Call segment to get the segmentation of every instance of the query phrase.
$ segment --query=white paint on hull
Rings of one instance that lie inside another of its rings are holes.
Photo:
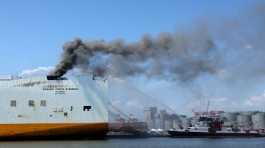
[[[108,123],[107,99],[106,93],[107,89],[107,82],[99,80],[94,80],[90,77],[81,76],[77,76],[70,80],[47,80],[46,77],[37,77],[25,79],[19,79],[4,81],[0,81],[0,124],[10,124],[33,123]],[[88,112],[83,110],[84,106],[91,106],[91,108]],[[11,107],[11,100],[16,100],[16,106]],[[34,100],[34,106],[29,106],[29,100]],[[41,106],[41,100],[46,100],[46,106]]]

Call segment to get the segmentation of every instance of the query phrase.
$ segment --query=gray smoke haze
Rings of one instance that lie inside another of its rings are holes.
[[[139,74],[143,74],[149,77],[158,77],[174,79],[185,81],[192,80],[203,74],[207,74],[224,77],[226,79],[243,78],[255,76],[256,77],[263,76],[265,73],[264,65],[265,61],[265,29],[265,4],[260,4],[248,10],[234,18],[216,19],[212,22],[208,21],[202,24],[196,24],[186,30],[173,33],[162,33],[156,37],[145,35],[137,42],[133,43],[128,43],[122,40],[115,40],[110,42],[106,42],[102,40],[94,41],[88,41],[77,39],[66,43],[63,47],[63,54],[60,62],[51,74],[55,76],[62,76],[70,70],[74,68],[79,68],[85,72],[89,72],[99,76],[110,75],[121,77],[128,76],[134,76]]]
[[[169,33],[161,33],[157,38],[153,38],[147,35],[146,35],[138,42],[129,44],[121,40],[111,42],[99,41],[84,41],[80,39],[75,39],[74,41],[68,42],[63,47],[64,51],[62,59],[56,68],[52,75],[57,76],[62,76],[68,71],[75,67],[87,70],[87,69],[91,70],[94,74],[102,76],[102,75],[109,74],[117,76],[127,76],[141,74],[145,74],[149,76],[169,75],[177,77],[178,79],[187,80],[191,79],[197,76],[201,73],[216,73],[216,64],[212,54],[215,49],[214,43],[209,35],[208,36],[207,30],[195,30],[194,32],[173,34]],[[105,64],[95,63],[98,61],[93,59],[95,58],[101,60],[105,58],[107,62]]]

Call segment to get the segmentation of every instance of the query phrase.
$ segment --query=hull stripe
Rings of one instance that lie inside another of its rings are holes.
[[[53,124],[47,123],[48,124],[42,123],[44,124],[0,124],[0,138],[11,138],[32,137],[39,137],[60,136],[94,136],[105,135],[108,130],[108,124],[106,123],[97,123],[93,124],[89,123],[88,124],[84,123],[57,123]]]

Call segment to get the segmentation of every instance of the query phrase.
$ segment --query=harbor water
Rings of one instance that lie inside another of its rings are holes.
[[[177,139],[175,138],[144,138],[140,139],[117,139],[95,140],[88,140],[66,141],[18,141],[0,142],[0,148],[265,148],[265,138],[234,138],[228,139],[230,138],[218,139],[211,139],[203,138],[205,139],[197,138],[188,138],[190,139],[182,138]]]

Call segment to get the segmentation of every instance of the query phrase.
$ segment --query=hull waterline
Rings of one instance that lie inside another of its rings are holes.
[[[14,140],[33,139],[31,140],[38,139],[50,139],[48,140],[57,139],[74,139],[79,138],[77,139],[84,138],[104,138],[106,134],[108,131],[108,124],[106,123],[95,123],[91,124],[81,123],[74,123],[48,124],[42,123],[44,124],[0,124],[0,140]]]
[[[240,137],[244,138],[245,136],[245,138],[254,137],[265,137],[265,135],[264,135],[257,133],[236,133],[238,132],[230,133],[216,133],[200,132],[193,132],[177,131],[168,131],[168,132],[171,137],[180,138],[227,138]]]

